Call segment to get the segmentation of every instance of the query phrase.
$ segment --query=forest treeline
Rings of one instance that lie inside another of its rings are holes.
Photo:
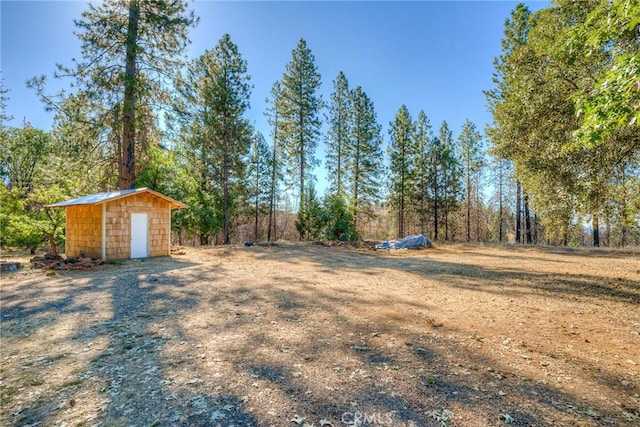
[[[31,78],[27,83],[55,115],[51,131],[32,128],[26,120],[22,127],[7,127],[6,102],[11,93],[2,88],[0,237],[2,246],[35,248],[47,241],[53,246],[63,241],[64,211],[45,207],[51,203],[96,192],[146,186],[186,203],[190,207],[173,213],[174,238],[182,244],[223,244],[250,240],[387,239],[420,232],[434,240],[618,246],[640,245],[640,4],[634,0],[554,1],[553,5],[532,13],[519,3],[505,23],[501,55],[495,59],[494,85],[484,92],[494,121],[482,130],[468,119],[458,131],[444,122],[432,125],[425,111],[412,112],[401,105],[385,132],[366,90],[340,72],[332,81],[331,97],[324,101],[319,92],[322,79],[311,49],[303,38],[297,42],[279,80],[273,83],[267,105],[268,135],[255,130],[246,118],[252,89],[248,64],[228,33],[198,58],[184,58],[189,29],[199,22],[185,1],[127,1],[91,3],[76,24],[82,56],[68,65],[58,65],[53,77],[69,84],[66,91],[50,94],[45,76]],[[325,167],[328,179],[326,193],[319,196],[314,169]],[[320,160],[315,152],[320,143],[326,144],[326,157]]]

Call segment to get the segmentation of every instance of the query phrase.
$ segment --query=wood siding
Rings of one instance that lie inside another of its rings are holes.
[[[131,236],[131,213],[148,213],[148,250],[149,256],[169,256],[169,217],[170,206],[167,201],[149,193],[141,193],[106,203],[106,258],[111,259],[119,259],[130,258]]]
[[[78,205],[67,207],[66,237],[65,250],[67,256],[79,257],[82,251],[86,257],[97,258],[102,258],[101,248],[102,236],[102,205]]]

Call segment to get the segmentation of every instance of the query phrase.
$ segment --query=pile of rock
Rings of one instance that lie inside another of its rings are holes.
[[[89,257],[69,257],[65,258],[57,254],[51,253],[46,253],[42,256],[38,256],[31,259],[30,262],[34,267],[38,268],[56,270],[79,270],[86,269],[105,264],[105,260],[101,259],[93,259]]]

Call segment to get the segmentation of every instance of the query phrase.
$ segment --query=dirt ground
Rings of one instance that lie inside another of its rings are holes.
[[[454,245],[419,251],[378,252],[337,247],[285,244],[274,247],[188,249],[184,255],[111,264],[88,271],[64,271],[48,277],[44,271],[28,268],[1,276],[0,426],[337,426],[355,425],[424,426],[640,426],[640,252],[621,252]]]

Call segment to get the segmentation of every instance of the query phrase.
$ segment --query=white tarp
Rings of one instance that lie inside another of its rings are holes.
[[[398,249],[425,248],[429,248],[431,243],[430,240],[421,234],[413,235],[401,239],[386,241],[380,244],[376,245],[376,249]]]

